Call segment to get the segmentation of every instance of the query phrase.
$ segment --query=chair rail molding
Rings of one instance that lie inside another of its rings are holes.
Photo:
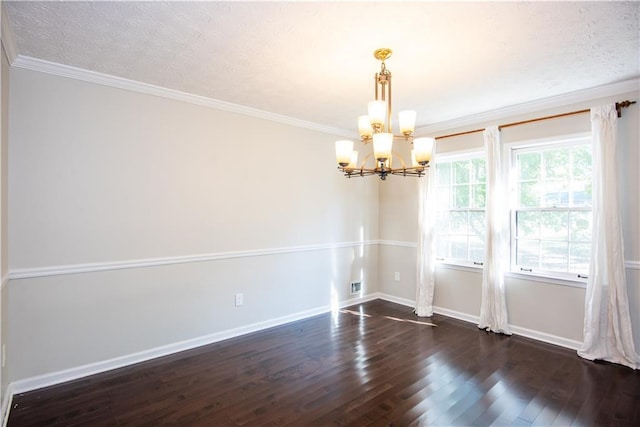
[[[192,255],[118,261],[41,267],[12,269],[9,273],[8,280],[15,280],[42,277],[125,269],[150,267],[199,262],[204,262],[240,258],[245,258],[271,255],[331,250],[336,249],[368,246],[380,244],[378,240],[367,240],[363,241],[341,242],[260,249],[200,254]]]

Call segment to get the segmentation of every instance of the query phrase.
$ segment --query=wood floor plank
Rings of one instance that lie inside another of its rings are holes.
[[[381,300],[375,300],[332,314],[322,315],[74,381],[14,396],[14,404],[9,415],[8,426],[186,426],[325,426],[524,425],[640,425],[640,374],[622,366],[580,359],[573,351],[515,336],[509,337],[485,332],[474,325],[437,315],[429,319],[415,317],[409,308]]]

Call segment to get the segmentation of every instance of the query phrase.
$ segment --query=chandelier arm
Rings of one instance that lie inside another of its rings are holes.
[[[364,158],[361,164],[361,165],[360,169],[364,169],[364,167],[369,158],[371,157],[373,153],[368,153]]]
[[[350,171],[345,170],[347,169],[339,168],[343,173],[345,177],[351,178],[368,176],[375,175],[376,171],[372,169],[360,168],[362,169],[354,169]]]
[[[411,176],[420,177],[424,176],[425,173],[424,168],[418,167],[410,167],[412,168],[394,169],[390,170],[389,173],[393,175]]]
[[[357,170],[360,171],[365,174],[371,175],[376,173],[376,171],[375,169],[367,168],[361,168]]]
[[[392,154],[397,158],[399,159],[402,166],[401,170],[402,169],[406,169],[406,165],[402,157],[399,153],[394,150],[392,150]]]
[[[415,177],[422,177],[425,173],[424,168],[420,167],[402,168],[389,169],[385,168],[378,168],[374,169],[366,168],[354,169],[349,171],[345,168],[337,167],[347,178],[354,178],[374,175],[378,175],[383,180],[389,175],[398,175],[406,177],[414,176]]]

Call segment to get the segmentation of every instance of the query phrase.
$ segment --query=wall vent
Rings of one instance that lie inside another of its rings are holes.
[[[362,283],[361,281],[357,281],[355,282],[351,282],[350,294],[353,295],[360,293],[362,289]]]

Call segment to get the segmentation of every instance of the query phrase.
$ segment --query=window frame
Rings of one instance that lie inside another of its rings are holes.
[[[438,163],[451,163],[456,161],[478,159],[484,160],[486,166],[486,156],[483,148],[475,148],[477,149],[462,150],[449,153],[438,153],[433,169],[436,173],[434,187],[436,194],[437,201],[438,184],[437,169]],[[465,268],[469,268],[474,270],[483,269],[484,264],[484,260],[480,261],[476,260],[447,257],[441,257],[436,253],[436,261],[440,264]],[[485,212],[485,224],[486,222],[486,202],[484,208],[455,208],[450,206],[446,211],[450,212],[454,211],[481,212]],[[436,240],[439,234],[437,228],[434,233]],[[454,183],[450,183],[448,187],[453,188]],[[437,209],[438,214],[442,209]]]
[[[592,212],[593,207],[518,207],[518,192],[517,188],[518,180],[517,154],[525,152],[536,152],[553,147],[570,147],[591,144],[591,132],[583,132],[579,133],[545,138],[513,142],[504,145],[504,158],[507,166],[506,177],[509,199],[509,244],[510,258],[508,274],[515,277],[527,277],[531,279],[551,282],[565,285],[584,287],[588,278],[588,272],[582,273],[563,272],[545,269],[532,269],[530,272],[528,267],[517,264],[517,225],[516,218],[517,212],[528,211],[553,211],[566,212],[581,211]]]

